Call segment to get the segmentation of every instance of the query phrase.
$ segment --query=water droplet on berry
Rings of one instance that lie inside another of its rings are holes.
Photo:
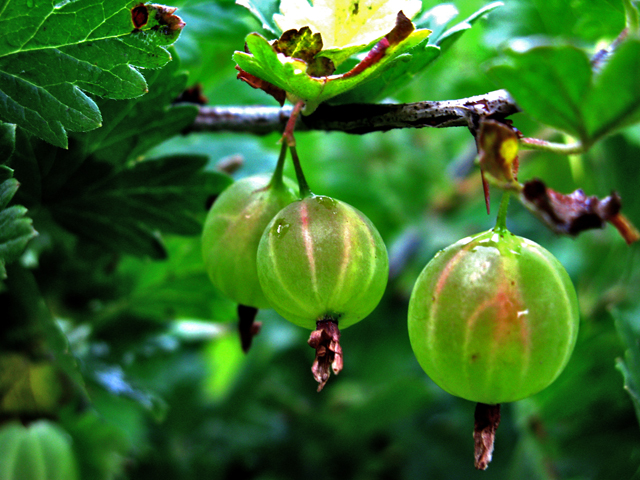
[[[336,207],[336,200],[330,197],[324,196],[318,196],[314,197],[315,201],[324,207],[330,210],[334,210]]]
[[[277,236],[277,238],[281,238],[288,232],[290,228],[290,224],[285,221],[284,219],[279,219],[274,225],[273,229],[275,232]]]

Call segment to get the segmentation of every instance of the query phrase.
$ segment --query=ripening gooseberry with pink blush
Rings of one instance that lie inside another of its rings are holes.
[[[558,260],[540,245],[512,234],[505,228],[497,228],[462,240],[439,252],[423,270],[414,287],[409,306],[408,326],[411,345],[419,363],[432,380],[447,392],[471,401],[487,404],[496,404],[523,399],[540,391],[552,383],[566,366],[575,345],[579,322],[577,297],[569,276]]]

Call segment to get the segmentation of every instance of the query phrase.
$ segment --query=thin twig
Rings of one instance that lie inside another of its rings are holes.
[[[354,134],[360,134],[402,128],[408,128],[469,126],[470,120],[481,116],[503,119],[520,111],[510,95],[504,90],[497,90],[486,94],[456,100],[440,101],[427,101],[404,104],[366,104],[322,105],[312,114],[308,116],[301,115],[295,127],[296,131],[320,130],[325,131],[341,131]],[[202,106],[194,123],[186,132],[238,132],[262,135],[274,132],[282,132],[292,112],[293,106],[281,107]]]

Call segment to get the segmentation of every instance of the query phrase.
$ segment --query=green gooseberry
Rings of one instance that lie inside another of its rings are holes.
[[[259,245],[257,259],[259,280],[267,300],[280,315],[294,324],[310,329],[316,329],[317,322],[334,321],[342,330],[360,321],[372,312],[379,302],[387,284],[389,267],[387,251],[381,236],[368,218],[355,208],[341,201],[325,196],[311,195],[288,205],[273,218],[265,230]]]
[[[260,239],[266,226],[279,211],[298,197],[294,192],[294,184],[288,179],[273,183],[271,175],[256,175],[239,180],[228,187],[216,200],[207,215],[202,235],[202,252],[206,270],[213,284],[226,295],[239,304],[259,308],[269,308],[269,303],[264,295],[258,279],[256,261],[256,255]]]
[[[485,404],[498,404],[526,398],[548,387],[565,368],[575,345],[579,323],[579,314],[576,293],[568,274],[558,260],[548,251],[536,243],[510,233],[505,227],[497,228],[463,239],[439,252],[425,267],[414,286],[409,305],[408,324],[410,342],[418,362],[433,381],[447,392],[468,400]]]

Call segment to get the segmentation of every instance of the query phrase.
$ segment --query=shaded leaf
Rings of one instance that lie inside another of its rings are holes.
[[[9,354],[0,355],[0,411],[5,414],[23,415],[28,414],[53,414],[59,407],[64,395],[62,377],[57,370],[54,364],[50,362],[33,362],[21,354]]]
[[[155,319],[163,321],[179,318],[190,318],[226,322],[236,320],[236,304],[214,288],[204,269],[200,238],[189,239],[170,237],[165,240],[169,255],[166,262],[152,262],[134,257],[124,258],[118,268],[119,273],[133,279],[134,283],[127,297],[129,308],[132,312],[142,318]]]
[[[7,206],[19,188],[19,183],[14,179],[10,178],[0,184],[0,279],[6,278],[6,274],[5,267],[6,263],[14,261],[21,255],[30,239],[38,234],[33,227],[31,218],[26,216],[27,210],[24,206],[16,205],[7,208]]]
[[[15,145],[16,125],[4,123],[0,121],[0,165],[2,165],[10,158],[13,153],[15,149]],[[0,173],[0,182],[4,179]]]
[[[582,50],[569,46],[560,47],[537,47],[523,53],[511,52],[507,61],[490,69],[488,73],[511,93],[520,107],[530,115],[539,121],[563,131],[583,140],[587,140],[587,132],[582,115],[584,101],[590,89],[591,69],[589,58]]]
[[[594,80],[592,90],[583,108],[587,133],[591,142],[595,141],[605,135],[625,126],[640,122],[640,71],[640,40],[629,40],[620,45]]]
[[[640,333],[637,312],[635,315],[630,312],[625,312],[614,310],[612,313],[615,319],[616,328],[625,347],[625,351],[624,358],[618,358],[616,362],[616,367],[622,374],[624,378],[624,385],[627,392],[630,396],[634,406],[639,423],[640,421],[640,344],[638,340]]]
[[[0,28],[3,34],[0,44],[0,119],[9,123],[14,123],[54,145],[67,148],[67,131],[89,131],[101,125],[102,119],[96,103],[84,92],[115,99],[132,98],[146,93],[147,87],[144,77],[133,67],[158,68],[171,59],[165,47],[175,42],[184,24],[173,13],[173,9],[158,5],[147,5],[151,11],[148,22],[140,29],[133,29],[132,10],[136,3],[124,0],[116,0],[106,3],[95,0],[79,0],[58,5],[28,0],[7,0],[4,5]]]
[[[52,205],[51,210],[55,220],[71,232],[99,243],[112,250],[125,252],[130,254],[155,258],[165,258],[166,254],[159,232],[187,235],[198,235],[201,229],[201,217],[208,196],[219,192],[231,182],[226,176],[216,173],[201,171],[207,161],[207,157],[189,156],[176,156],[140,162],[128,168],[115,172],[106,178],[96,179],[94,183],[73,197]]]
[[[602,137],[618,129],[640,121],[640,91],[637,87],[640,83],[640,40],[632,39],[625,42],[613,53],[599,73],[593,73],[590,59],[584,51],[571,46],[553,47],[537,47],[521,52],[509,52],[509,58],[490,68],[488,73],[511,93],[520,107],[538,121],[554,127],[580,139],[584,145],[589,146]]]
[[[80,478],[89,478],[97,480],[110,480],[119,476],[125,467],[125,463],[131,447],[131,441],[124,431],[94,411],[89,410],[78,415],[72,415],[65,412],[61,420],[65,428],[74,440],[74,450],[78,459],[80,474]]]

